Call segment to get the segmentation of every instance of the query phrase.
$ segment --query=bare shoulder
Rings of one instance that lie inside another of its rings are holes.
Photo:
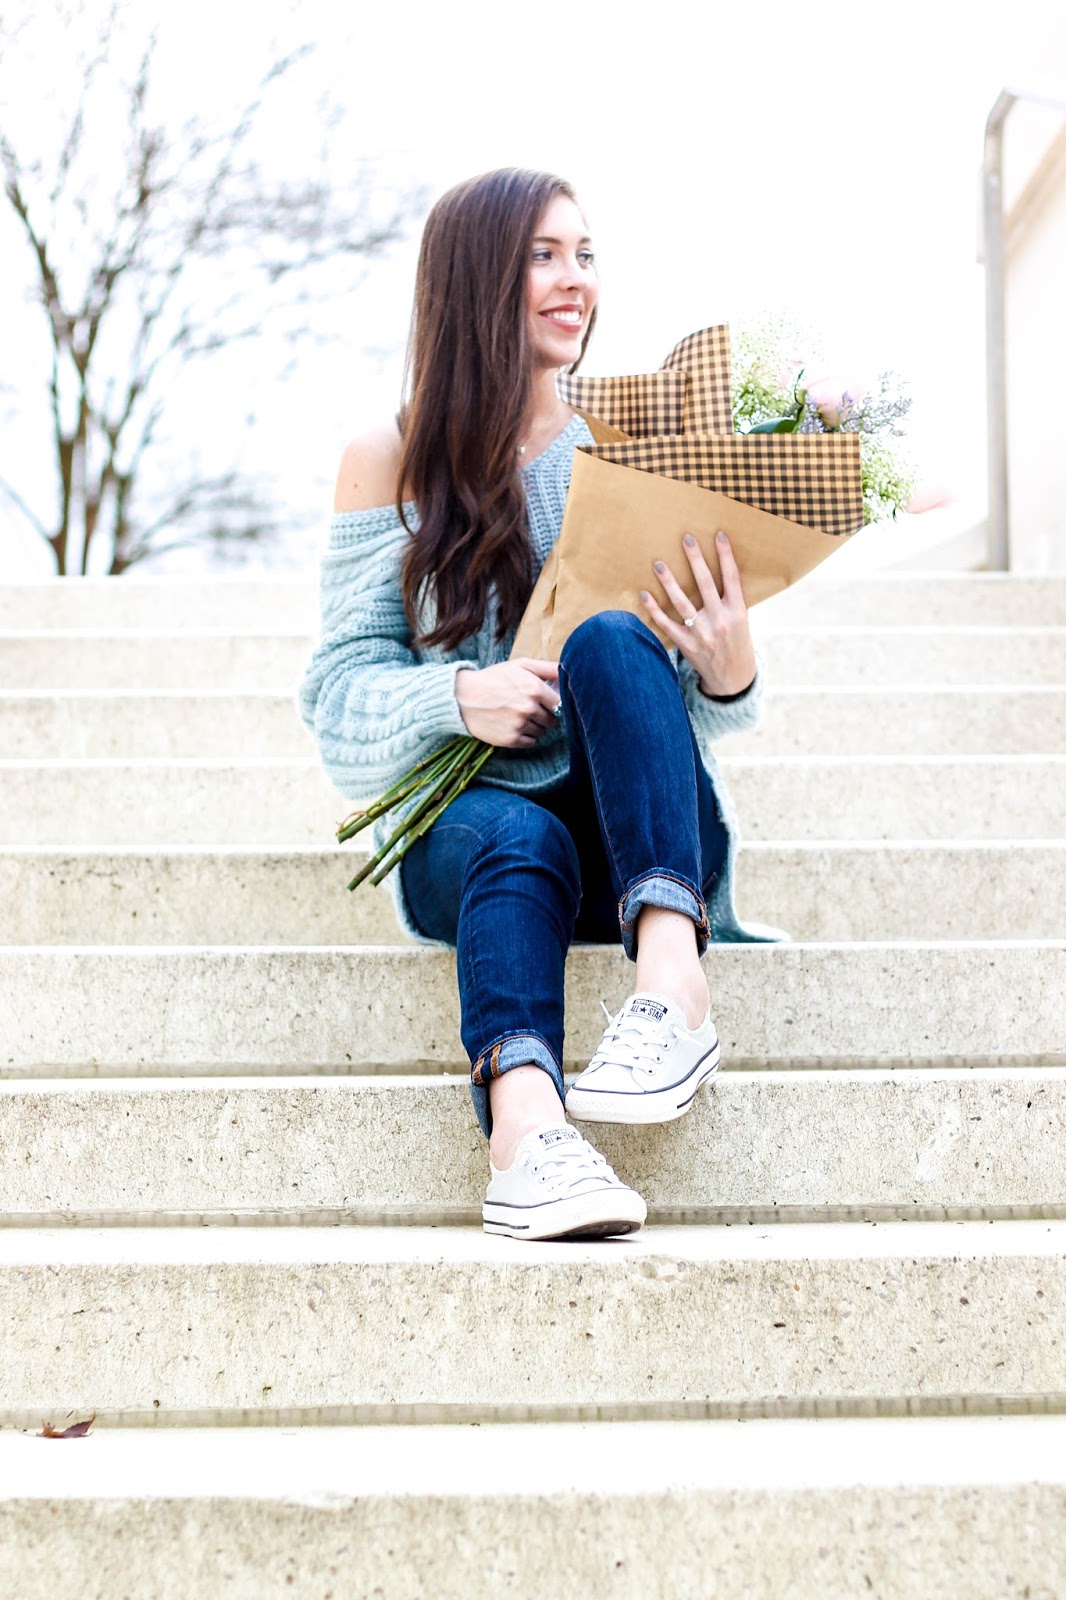
[[[385,425],[368,431],[350,442],[343,452],[335,489],[334,512],[354,511],[395,504],[401,454],[401,440],[397,424],[393,421]]]

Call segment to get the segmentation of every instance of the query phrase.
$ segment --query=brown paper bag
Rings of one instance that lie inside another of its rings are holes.
[[[674,609],[652,569],[654,559],[664,560],[697,609],[703,604],[681,543],[684,533],[694,534],[721,593],[721,575],[714,538],[719,528],[728,535],[741,575],[742,588],[749,607],[793,584],[843,544],[841,539],[695,485],[615,464],[579,448],[575,460],[562,531],[540,574],[516,636],[512,655],[556,661],[568,636],[585,618],[605,609],[626,609],[652,627],[639,595],[641,587],[651,592],[670,616]]]

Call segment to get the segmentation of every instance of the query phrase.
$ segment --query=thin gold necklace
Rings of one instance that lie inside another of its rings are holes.
[[[519,445],[517,452],[520,456],[525,455],[528,446],[533,436],[532,434],[527,437],[526,441]],[[570,424],[564,423],[564,428]]]

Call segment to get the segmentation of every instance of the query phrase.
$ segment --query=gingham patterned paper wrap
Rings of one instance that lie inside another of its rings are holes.
[[[680,341],[657,372],[610,377],[558,376],[557,389],[564,401],[576,409],[589,413],[634,438],[695,433],[731,434],[733,430],[729,325],[721,324],[697,332]]]
[[[563,375],[557,379],[557,389],[564,401],[577,410],[588,413],[633,438],[651,435],[680,435],[683,429],[688,381],[686,373],[681,370],[664,370],[654,373],[612,377],[585,377],[578,375]]]
[[[728,324],[719,324],[695,332],[681,341],[664,361],[663,370],[680,369],[689,377],[682,433],[731,435],[734,430],[732,403],[730,335]]]
[[[692,483],[831,535],[849,535],[863,527],[863,508],[858,434],[832,434],[663,436],[579,447],[584,453],[645,472]]]

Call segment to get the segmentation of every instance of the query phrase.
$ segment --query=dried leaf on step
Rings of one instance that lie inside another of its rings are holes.
[[[63,1430],[55,1430],[50,1424],[42,1421],[42,1430],[38,1437],[63,1439],[70,1438],[80,1438],[86,1436],[96,1418],[96,1412],[91,1417],[85,1421],[73,1424]]]

